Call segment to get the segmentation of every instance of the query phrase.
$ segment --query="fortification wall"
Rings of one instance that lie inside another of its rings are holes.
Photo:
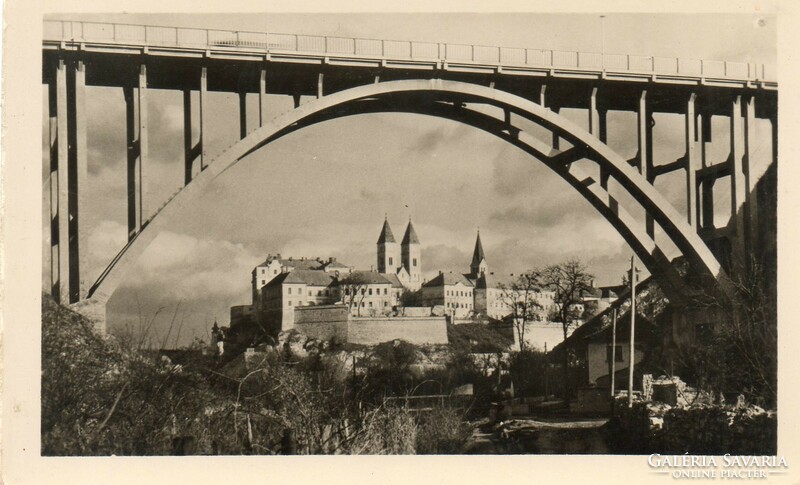
[[[325,305],[323,306],[317,306],[299,307],[295,308],[294,321],[295,319],[294,328],[309,337],[321,340],[326,340],[335,339],[341,342],[346,342],[348,337],[348,325],[349,315],[347,307],[343,305]]]
[[[347,341],[354,344],[373,345],[392,340],[399,339],[418,345],[443,344],[448,344],[446,322],[444,317],[397,317],[393,318],[369,317],[354,317],[349,321],[347,336]]]

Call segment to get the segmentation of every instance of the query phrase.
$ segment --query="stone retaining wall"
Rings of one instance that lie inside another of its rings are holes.
[[[366,345],[375,345],[380,343],[399,339],[418,345],[448,344],[447,330],[445,317],[352,317],[344,305],[317,306],[301,307],[295,309],[295,329],[309,337],[320,340],[335,339],[343,343]]]
[[[733,454],[756,455],[775,455],[777,447],[777,414],[772,411],[766,411],[756,406],[730,406],[705,404],[683,407],[673,407],[664,403],[648,401],[635,402],[632,408],[628,408],[626,400],[616,399],[614,410],[614,416],[609,424],[612,446],[616,452],[643,454],[655,453],[668,454],[699,454],[714,455]]]

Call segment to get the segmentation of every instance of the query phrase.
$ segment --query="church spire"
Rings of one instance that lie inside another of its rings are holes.
[[[485,272],[487,267],[485,255],[480,237],[480,232],[478,229],[472,260],[470,267],[471,271],[473,277],[476,277]]]
[[[410,218],[409,217],[409,222],[404,236],[401,244],[405,245],[412,244],[420,244],[420,243]]]
[[[377,244],[392,243],[397,243],[394,237],[388,222],[388,214],[385,219]]]

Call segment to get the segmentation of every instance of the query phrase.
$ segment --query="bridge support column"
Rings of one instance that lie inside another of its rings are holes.
[[[147,107],[146,96],[147,88],[146,67],[142,64],[138,78],[138,88],[128,87],[124,88],[126,104],[127,146],[128,157],[127,172],[128,218],[128,234],[129,240],[133,239],[141,229],[143,220],[142,212],[143,208],[142,193],[142,170],[147,158],[148,151],[147,146]]]
[[[69,287],[70,279],[69,272],[70,268],[69,259],[69,216],[68,212],[69,200],[68,170],[69,160],[69,152],[67,102],[67,67],[64,60],[59,60],[56,75],[55,99],[56,109],[55,113],[56,139],[55,162],[50,164],[55,167],[57,194],[54,218],[55,233],[51,235],[51,244],[57,245],[56,259],[57,269],[54,286],[54,296],[60,302],[66,304],[70,302],[70,294]]]
[[[55,74],[55,81],[49,86],[50,138],[51,252],[51,290],[55,299],[63,304],[73,303],[81,299],[87,291],[85,280],[86,261],[88,254],[86,244],[86,231],[83,213],[86,205],[87,155],[85,109],[85,66],[83,62],[69,63],[59,59]]]
[[[208,128],[207,119],[208,98],[207,87],[207,68],[203,66],[201,70],[200,83],[199,112],[200,123],[199,153],[200,159],[201,171],[206,169],[207,164],[209,161],[207,155],[207,147],[205,133],[207,126]]]
[[[71,219],[70,252],[71,270],[70,275],[73,279],[71,286],[72,301],[78,301],[86,296],[89,284],[86,273],[88,257],[88,231],[85,214],[88,204],[88,153],[85,102],[86,97],[85,86],[85,64],[79,60],[74,67],[74,76],[73,99],[71,107],[74,124],[73,135],[71,139],[72,150],[70,166],[74,166],[75,173],[74,177],[70,173],[71,197],[70,211]]]
[[[638,148],[638,159],[639,171],[646,180],[651,183],[653,182],[652,173],[653,164],[652,155],[652,111],[647,99],[647,90],[642,90],[638,103],[637,118]],[[654,237],[654,222],[652,217],[648,214],[646,217],[646,232],[651,238]]]
[[[698,225],[697,202],[697,187],[696,172],[699,167],[697,149],[697,140],[698,136],[697,123],[697,116],[695,112],[696,93],[692,93],[689,97],[685,119],[686,168],[687,212],[687,219],[689,224],[696,230]]]
[[[319,72],[318,76],[317,89],[317,97],[318,99],[324,96],[324,73]]]
[[[247,135],[247,117],[246,92],[243,88],[238,92],[239,100],[240,127],[240,139],[244,139]]]
[[[192,151],[192,123],[191,100],[191,90],[183,90],[183,97],[184,119],[184,145],[185,167],[184,177],[186,186],[192,181],[192,169],[194,157]]]
[[[746,259],[749,247],[747,240],[748,235],[745,226],[749,213],[749,194],[746,182],[744,153],[745,147],[743,119],[742,114],[743,109],[741,95],[736,95],[731,104],[730,138],[731,174],[731,216],[736,236],[732,239],[740,243],[737,252],[741,255],[742,263],[746,264]]]
[[[751,171],[753,160],[753,155],[756,141],[755,134],[755,97],[751,95],[745,99],[744,108],[744,154],[743,163],[745,190],[748,198],[749,198],[744,215],[744,237],[747,244],[745,247],[746,254],[755,254],[758,249],[756,242],[758,237],[757,230],[758,197],[755,191],[754,182],[751,175]]]
[[[59,150],[58,127],[59,123],[58,112],[58,95],[61,73],[61,65],[57,66],[55,78],[48,85],[49,133],[49,149],[50,171],[49,181],[50,197],[50,260],[51,294],[55,300],[60,300],[59,287],[59,224],[58,209],[59,197],[58,178]]]
[[[267,88],[266,83],[266,69],[262,69],[260,72],[259,89],[259,127],[263,126],[267,120],[267,114],[266,91]]]
[[[700,219],[702,228],[708,230],[713,230],[715,226],[713,206],[713,189],[716,178],[711,177],[704,177],[702,181],[702,191],[699,212],[702,216]],[[699,116],[698,126],[701,151],[701,163],[703,169],[709,167],[707,149],[707,142],[711,142],[711,117],[710,112],[706,111]]]
[[[603,143],[607,143],[607,110],[599,108],[598,99],[598,87],[593,87],[590,96],[589,119],[589,132],[598,138]],[[602,188],[607,189],[609,176],[608,172],[601,166],[599,177],[600,184]]]

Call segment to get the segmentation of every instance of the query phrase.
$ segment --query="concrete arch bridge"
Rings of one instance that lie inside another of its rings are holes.
[[[49,86],[51,185],[51,275],[53,296],[104,325],[106,302],[153,239],[199,198],[212,180],[250,154],[282,136],[326,120],[365,113],[406,112],[452,120],[489,132],[543,162],[582,195],[623,237],[650,272],[658,277],[669,298],[679,301],[690,296],[693,286],[678,274],[666,255],[670,246],[679,249],[696,280],[714,283],[722,294],[731,292],[729,277],[774,234],[774,206],[757,189],[750,169],[756,149],[768,145],[771,166],[777,164],[777,83],[769,65],[476,46],[61,21],[46,21],[43,48],[43,82]],[[88,281],[85,269],[87,232],[80,215],[90,201],[85,198],[88,160],[85,106],[86,86],[117,87],[124,91],[127,111],[127,197],[129,238],[96,281]],[[141,173],[149,158],[147,94],[151,88],[184,92],[184,186],[148,218],[143,218]],[[207,126],[208,91],[239,93],[241,138],[215,159],[210,161],[203,131]],[[683,116],[684,155],[675,160],[653,160],[654,116],[658,112]],[[610,111],[628,111],[637,115],[625,136],[637,139],[637,154],[630,159],[608,147],[607,117]],[[723,160],[712,160],[707,148],[712,139],[711,117],[728,118],[730,154]],[[677,171],[685,176],[685,205],[679,210],[654,185],[658,178]],[[714,187],[729,182],[731,221],[722,228],[715,224]],[[271,95],[293,96],[295,109],[268,120],[265,107]],[[584,110],[589,129],[579,126],[559,113],[563,108]],[[258,121],[248,130],[246,96],[258,96]],[[757,119],[769,120],[772,136],[767,140],[754,136]],[[192,126],[192,91],[199,92],[199,126]],[[623,192],[640,219],[619,202]],[[196,144],[191,134],[201,133]]]

